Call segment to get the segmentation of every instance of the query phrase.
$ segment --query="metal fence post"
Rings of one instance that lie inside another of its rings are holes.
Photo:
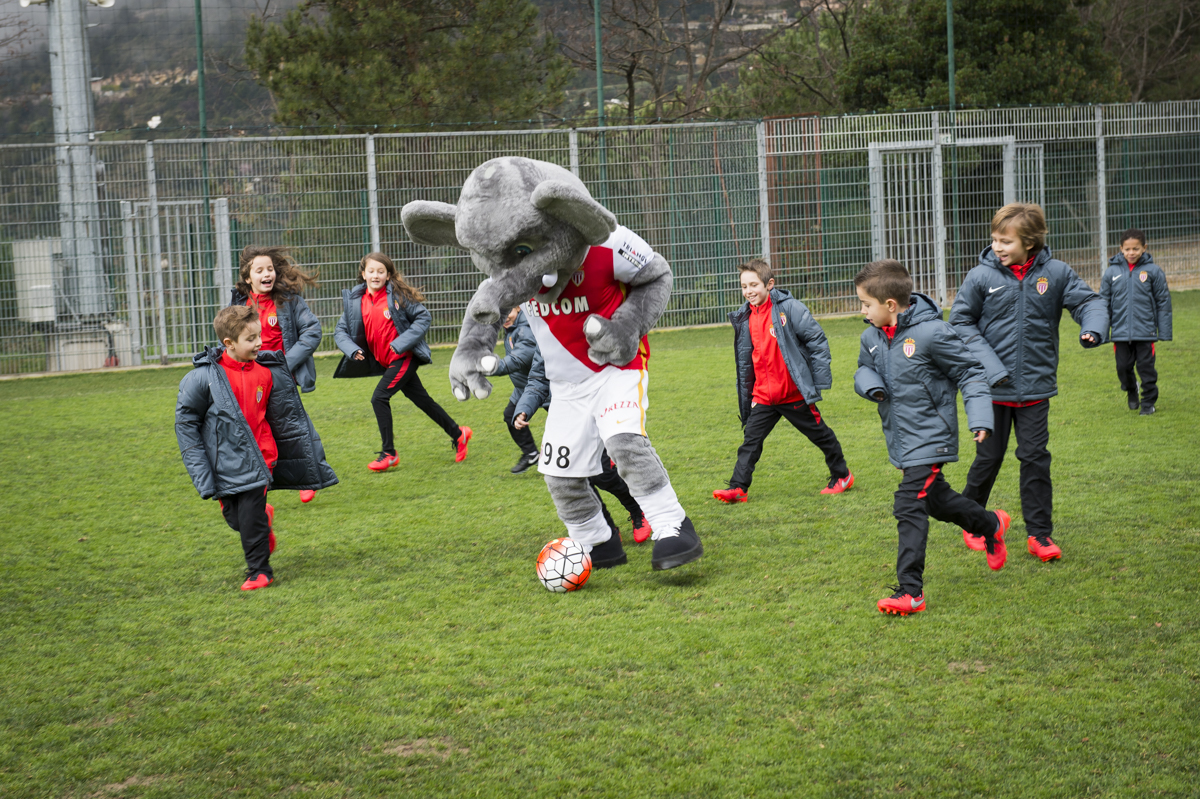
[[[770,225],[769,193],[768,186],[766,133],[765,122],[759,121],[756,125],[756,129],[759,195],[759,210],[762,258],[769,263],[771,258]]]
[[[1015,137],[1004,137],[1004,142],[1002,146],[1002,186],[1004,204],[1016,203],[1016,148]]]
[[[231,297],[233,288],[232,275],[233,270],[232,259],[232,246],[228,202],[228,198],[218,198],[213,201],[213,213],[215,220],[215,237],[216,259],[214,283],[218,291],[218,307],[223,307],[224,302]]]
[[[1099,229],[1099,263],[1102,271],[1107,261],[1107,220],[1106,183],[1106,167],[1103,110],[1103,106],[1095,106],[1096,135],[1097,181],[1097,210]]]
[[[146,141],[146,161],[150,222],[151,254],[152,262],[151,266],[154,282],[154,290],[158,327],[157,335],[159,348],[160,363],[166,366],[169,362],[167,343],[167,335],[165,313],[165,298],[158,198],[154,157],[154,146],[152,141]]]
[[[372,253],[381,251],[380,221],[378,199],[376,163],[375,138],[373,134],[366,134],[367,188],[369,216],[369,232]]]
[[[579,148],[578,131],[574,128],[570,128],[568,132],[569,158],[570,171],[578,177],[580,173]]]
[[[138,286],[134,226],[134,214],[132,202],[122,200],[120,204],[125,271],[127,306],[131,339],[132,365],[142,365],[142,322],[141,293]]]
[[[871,142],[868,146],[868,173],[870,188],[871,234],[872,260],[878,260],[884,258],[883,232],[883,218],[884,208],[883,197],[882,158],[878,145]]]
[[[940,128],[940,112],[932,111],[933,150],[932,155],[932,176],[934,228],[934,245],[936,285],[938,294],[938,302],[944,307],[948,302],[946,232],[944,213],[942,142]]]

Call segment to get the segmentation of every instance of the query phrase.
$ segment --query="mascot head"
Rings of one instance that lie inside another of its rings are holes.
[[[487,161],[474,170],[464,184],[457,205],[427,201],[412,201],[402,208],[402,222],[410,237],[417,243],[437,246],[452,245],[467,250],[477,268],[488,276],[469,304],[466,315],[481,324],[495,324],[510,308],[528,300],[545,287],[544,302],[556,300],[586,256],[589,246],[602,244],[616,228],[615,216],[593,199],[583,183],[569,171],[555,164],[519,157],[503,157]]]

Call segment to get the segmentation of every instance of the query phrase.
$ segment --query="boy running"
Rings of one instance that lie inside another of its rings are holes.
[[[957,461],[958,441],[957,390],[961,390],[968,421],[977,443],[988,439],[992,425],[991,400],[985,373],[949,324],[942,320],[941,309],[927,296],[914,292],[910,275],[900,262],[889,259],[869,263],[855,276],[855,286],[868,327],[862,336],[854,387],[859,395],[878,403],[890,462],[904,473],[894,497],[894,512],[898,529],[897,585],[892,595],[877,602],[878,609],[886,614],[907,615],[924,611],[923,576],[929,517],[956,524],[985,540],[989,568],[999,571],[1007,559],[1003,537],[1011,518],[1003,510],[989,511],[950,488],[941,471],[945,463]]]
[[[1033,203],[1012,203],[999,209],[991,222],[992,245],[983,251],[978,264],[967,275],[955,298],[949,320],[972,354],[983,365],[993,392],[994,436],[977,444],[976,457],[969,472],[963,495],[979,503],[986,503],[1003,463],[1011,431],[1016,431],[1016,455],[1020,463],[1020,494],[1029,552],[1044,562],[1061,558],[1061,548],[1053,541],[1051,465],[1048,422],[1049,398],[1056,395],[1060,318],[1065,307],[1081,327],[1080,344],[1086,348],[1099,346],[1109,325],[1103,301],[1065,262],[1053,258],[1046,244],[1047,226],[1041,207]],[[964,541],[971,549],[983,550],[983,540],[964,529]]]
[[[728,315],[735,332],[735,358],[740,418],[744,428],[744,438],[728,488],[713,491],[714,498],[726,503],[746,502],[755,467],[762,454],[764,441],[782,417],[793,425],[823,452],[831,476],[821,494],[840,494],[852,486],[854,478],[847,466],[839,441],[816,407],[821,391],[832,386],[831,359],[827,337],[806,306],[784,290],[775,288],[773,272],[766,260],[754,259],[738,267],[745,305]]]

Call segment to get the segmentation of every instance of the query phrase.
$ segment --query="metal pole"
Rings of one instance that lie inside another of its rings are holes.
[[[765,122],[759,121],[756,125],[756,132],[758,163],[759,200],[761,244],[762,258],[769,263],[771,258],[769,202]]]
[[[141,365],[142,353],[142,340],[141,333],[142,323],[141,294],[138,288],[135,244],[133,204],[128,201],[121,201],[120,206],[121,210],[128,318],[131,337],[132,365]]]
[[[197,59],[199,122],[201,138],[207,138],[205,88],[204,51],[201,0],[195,0],[194,4],[195,14],[195,24]]]
[[[602,205],[607,202],[607,174],[606,151],[606,139],[604,129],[605,121],[601,41],[601,11],[600,0],[594,0],[594,20],[598,117],[598,125],[601,129],[599,135],[599,154],[601,201]]]
[[[378,201],[375,138],[373,134],[367,134],[366,139],[367,192],[368,206],[368,217],[369,237],[371,252],[381,252],[380,222]]]
[[[228,199],[221,196],[213,201],[213,214],[215,218],[216,239],[215,243],[216,251],[216,272],[214,282],[218,292],[218,307],[222,306],[232,296],[233,281],[232,248],[231,244]]]
[[[169,362],[167,347],[167,332],[166,328],[162,249],[160,235],[160,223],[153,145],[149,140],[146,144],[146,161],[150,222],[151,255],[152,259],[151,267],[154,283],[154,289],[158,326],[158,342],[160,350],[160,363],[166,366]]]
[[[579,150],[578,132],[575,128],[571,128],[568,132],[569,164],[571,172],[577,177],[580,173]]]
[[[946,231],[944,213],[943,160],[939,115],[939,111],[932,111],[933,150],[932,155],[932,175],[935,272],[938,301],[944,308],[948,303],[948,297],[946,247]]]
[[[953,15],[953,0],[946,0],[947,38],[949,106],[952,114],[956,108],[955,85],[955,61]]]
[[[1107,220],[1106,183],[1106,166],[1103,110],[1101,106],[1096,106],[1095,111],[1096,136],[1097,204],[1100,265],[1101,273],[1108,259],[1107,248]]]

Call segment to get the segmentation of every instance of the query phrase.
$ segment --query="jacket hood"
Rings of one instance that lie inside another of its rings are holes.
[[[993,251],[990,244],[980,254],[978,262],[981,265],[986,265],[998,270],[1007,271],[1012,272],[1009,268],[1001,264],[999,259]],[[1041,266],[1053,258],[1051,250],[1048,245],[1044,245],[1035,258],[1033,267]]]
[[[530,328],[529,322],[523,311],[519,311],[511,329],[514,333],[518,329],[523,327],[526,328]]]
[[[897,317],[897,328],[905,328],[923,322],[942,318],[942,309],[929,297],[920,293],[913,293],[910,298],[910,303],[908,308]]]
[[[1109,263],[1112,266],[1123,266],[1127,267],[1128,263],[1122,253],[1118,252],[1111,257]],[[1154,260],[1152,255],[1149,251],[1145,251],[1134,266],[1146,266],[1154,264]]]
[[[206,365],[219,365],[220,360],[226,349],[223,345],[214,347],[207,347],[202,351],[194,355],[192,360],[194,368]],[[272,351],[264,350],[259,352],[256,361],[265,366],[286,365],[286,355],[281,351]]]

